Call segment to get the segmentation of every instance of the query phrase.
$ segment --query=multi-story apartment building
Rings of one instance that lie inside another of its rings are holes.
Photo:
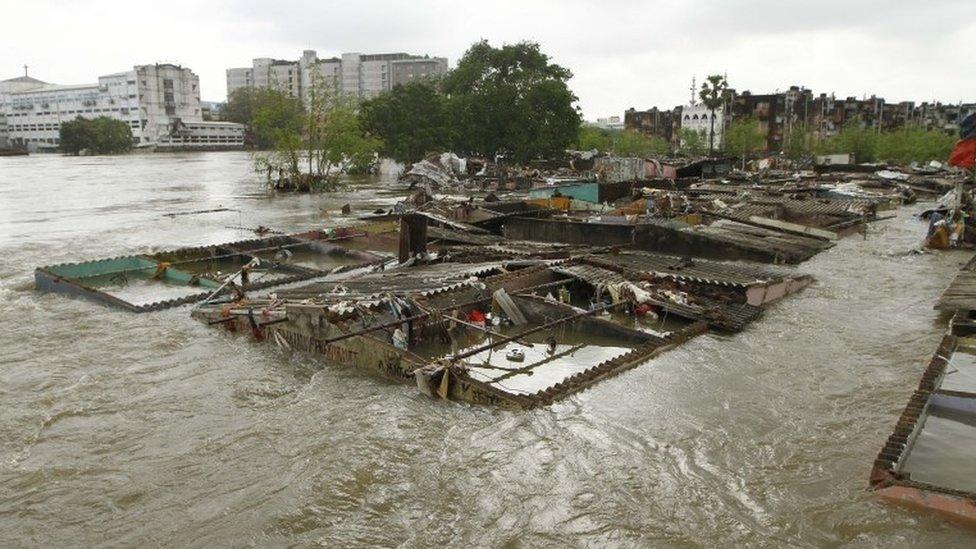
[[[369,98],[390,90],[396,85],[420,78],[441,76],[447,72],[448,65],[447,58],[412,55],[404,53],[376,54],[344,53],[341,57],[319,58],[314,50],[305,50],[299,60],[295,61],[255,58],[251,67],[226,69],[228,96],[240,88],[274,88],[286,91],[297,97],[305,98],[315,82],[322,81],[333,83],[344,92],[363,98]]]
[[[748,91],[738,92],[731,88],[725,91],[725,105],[716,112],[716,135],[736,120],[747,118],[756,120],[767,141],[767,151],[779,151],[793,131],[810,132],[816,141],[838,134],[845,125],[856,124],[882,132],[895,130],[910,125],[953,132],[958,131],[958,123],[970,113],[976,112],[976,103],[943,104],[938,102],[917,104],[909,101],[890,103],[874,95],[861,99],[850,97],[841,99],[825,94],[814,95],[810,90],[794,85],[785,91],[768,94],[753,94]],[[627,129],[667,138],[676,146],[678,141],[674,137],[680,128],[688,127],[700,131],[708,131],[711,112],[703,119],[700,105],[688,105],[668,111],[655,108],[644,111],[629,109],[625,112],[625,124]],[[720,146],[721,138],[716,138],[716,147]]]
[[[55,85],[39,81],[25,82],[23,78],[4,81],[0,93],[0,117],[6,121],[6,137],[9,145],[25,147],[31,150],[55,150],[59,144],[59,132],[61,123],[79,118],[110,117],[127,123],[132,131],[134,146],[164,149],[226,149],[243,147],[244,127],[239,124],[219,122],[204,122],[202,114],[198,77],[190,69],[170,64],[138,65],[132,70],[98,77],[98,83],[77,85]]]
[[[632,107],[624,112],[624,123],[625,129],[641,132],[646,135],[659,137],[664,139],[673,145],[677,143],[679,130],[681,126],[680,121],[683,108],[679,106],[671,110],[660,110],[656,107],[643,111],[638,111]]]
[[[623,130],[625,127],[623,119],[619,116],[611,116],[605,117],[597,118],[594,124],[597,127],[604,130]]]

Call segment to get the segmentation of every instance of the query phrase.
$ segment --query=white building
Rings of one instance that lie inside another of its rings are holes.
[[[227,90],[228,96],[240,88],[275,88],[283,90],[303,99],[314,82],[321,80],[335,83],[342,91],[363,98],[369,98],[390,90],[396,85],[405,83],[415,79],[444,75],[447,71],[448,63],[446,58],[411,55],[404,53],[376,54],[345,53],[338,57],[320,59],[314,50],[305,50],[299,60],[293,61],[259,58],[253,59],[251,68],[227,68]]]
[[[703,143],[707,147],[709,143],[709,138],[712,126],[712,120],[714,117],[714,148],[718,149],[722,148],[725,124],[724,109],[720,108],[716,109],[714,113],[702,104],[683,106],[681,118],[681,129],[687,128],[700,133],[703,137]]]
[[[25,66],[25,76],[0,81],[0,149],[7,148],[11,146],[7,121],[5,114],[4,106],[9,100],[9,95],[12,93],[30,89],[45,85],[47,84],[43,81],[27,76]]]
[[[610,116],[605,118],[597,118],[595,125],[601,129],[610,130],[621,130],[625,129],[625,124],[620,116]]]
[[[230,149],[243,147],[244,126],[236,124],[203,121],[198,78],[190,69],[170,64],[140,65],[129,71],[101,76],[96,84],[56,85],[22,77],[0,82],[0,117],[5,123],[6,140],[10,146],[21,146],[33,151],[57,149],[59,142],[60,123],[79,118],[93,118],[104,116],[126,122],[132,131],[134,146],[161,149]]]

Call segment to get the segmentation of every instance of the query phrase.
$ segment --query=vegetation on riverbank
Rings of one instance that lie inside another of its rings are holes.
[[[59,132],[59,146],[61,151],[68,154],[78,155],[83,153],[92,154],[116,154],[128,151],[132,148],[132,133],[128,123],[103,116],[92,119],[79,117],[74,120],[62,123]]]
[[[277,100],[258,106],[253,117],[255,130],[272,144],[271,151],[255,154],[255,170],[266,174],[268,184],[277,190],[298,191],[333,190],[337,188],[340,174],[365,172],[375,163],[382,143],[362,130],[358,113],[358,99],[342,92],[335,82],[320,79],[313,82],[305,105],[296,112],[291,102]]]
[[[567,86],[571,71],[551,62],[536,43],[526,42],[494,48],[484,40],[473,44],[450,73],[441,79],[420,80],[396,86],[393,90],[363,102],[340,91],[333,79],[315,83],[305,102],[286,93],[268,89],[245,89],[234,92],[222,112],[225,120],[246,124],[248,145],[268,152],[255,154],[256,168],[277,185],[284,181],[308,181],[328,187],[338,173],[365,169],[381,155],[406,163],[417,162],[430,153],[452,150],[464,155],[494,158],[497,154],[518,162],[557,155],[577,142],[581,119],[575,96]],[[625,135],[618,146],[635,151],[644,149],[646,137]]]

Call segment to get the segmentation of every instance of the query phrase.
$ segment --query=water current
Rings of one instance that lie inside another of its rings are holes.
[[[190,319],[187,308],[137,315],[33,289],[34,267],[249,238],[247,227],[262,225],[288,231],[347,224],[337,211],[346,202],[362,213],[395,202],[394,181],[357,179],[339,194],[268,197],[244,152],[75,158],[48,155],[0,159],[0,546],[640,546],[955,546],[976,543],[976,535],[928,515],[883,505],[865,490],[872,461],[890,432],[946,326],[931,305],[970,253],[913,254],[924,229],[912,205],[799,267],[817,278],[816,284],[777,304],[739,335],[709,334],[582,393],[544,409],[516,412],[433,401],[412,388],[210,329]],[[173,216],[164,214],[223,208],[229,211]]]

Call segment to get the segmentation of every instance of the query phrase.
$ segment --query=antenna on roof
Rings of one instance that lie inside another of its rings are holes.
[[[28,75],[28,66],[26,63],[24,66],[23,64],[24,70],[24,76],[27,77]]]

